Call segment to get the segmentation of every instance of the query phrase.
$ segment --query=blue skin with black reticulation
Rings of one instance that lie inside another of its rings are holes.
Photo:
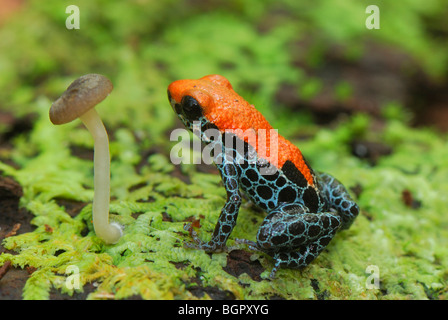
[[[258,158],[254,148],[231,133],[221,133],[215,125],[202,116],[200,104],[193,97],[185,96],[180,104],[169,98],[174,110],[187,128],[198,134],[202,141],[210,145],[215,152],[214,161],[221,174],[222,180],[227,193],[227,199],[215,227],[211,240],[203,243],[189,224],[184,227],[192,234],[194,242],[185,244],[186,247],[201,249],[210,252],[222,251],[236,223],[238,214],[242,201],[240,190],[244,192],[253,203],[268,213],[258,231],[256,242],[245,240],[237,240],[241,243],[246,243],[252,249],[264,252],[273,257],[275,265],[270,275],[273,279],[279,267],[298,268],[305,267],[316,258],[328,244],[339,229],[347,229],[359,213],[359,208],[342,184],[329,174],[312,172],[316,186],[310,186],[302,174],[291,161],[286,161],[282,168],[276,168],[264,159]],[[245,148],[236,148],[239,144],[243,144]]]

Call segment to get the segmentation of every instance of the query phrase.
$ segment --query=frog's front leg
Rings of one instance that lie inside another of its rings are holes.
[[[201,249],[210,252],[217,252],[223,250],[228,239],[235,225],[242,200],[239,191],[239,187],[237,175],[238,175],[238,170],[235,164],[226,160],[223,164],[217,165],[221,175],[227,194],[227,199],[216,224],[211,240],[207,242],[202,242],[193,230],[191,224],[184,225],[185,230],[189,231],[192,236],[195,243],[186,243],[185,246],[191,248]]]
[[[275,275],[276,271],[283,266],[291,268],[301,268],[306,266],[313,261],[328,244],[331,240],[341,225],[341,219],[338,214],[334,211],[319,213],[309,213],[306,207],[300,204],[282,204],[268,214],[264,220],[257,234],[257,243],[245,240],[239,241],[248,244],[254,249],[264,252],[272,256],[275,261],[275,265],[270,275],[272,279]]]

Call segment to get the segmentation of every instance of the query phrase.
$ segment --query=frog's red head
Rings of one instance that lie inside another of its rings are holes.
[[[185,125],[190,129],[192,129],[192,122],[197,121],[208,113],[214,108],[213,96],[222,88],[230,91],[232,88],[229,82],[223,77],[216,75],[210,75],[197,80],[188,79],[175,81],[168,86],[168,98],[174,110]]]
[[[190,124],[203,116],[208,122],[212,123],[221,131],[236,129],[250,129],[271,128],[267,121],[257,110],[234,91],[231,84],[225,77],[218,75],[209,75],[196,80],[189,79],[176,81],[170,84],[168,88],[168,97],[173,108],[179,117],[188,128],[191,129]]]

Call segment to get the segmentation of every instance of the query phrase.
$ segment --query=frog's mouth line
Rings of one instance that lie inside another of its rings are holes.
[[[178,117],[184,125],[185,126],[190,130],[192,130],[192,127],[190,122],[182,115],[181,111],[180,107],[181,109],[180,103],[177,103],[174,99],[170,98],[170,103],[173,109]]]
[[[180,104],[176,102],[173,98],[169,97],[171,98],[169,100],[170,104],[177,115],[179,117],[181,117],[182,116],[180,110]]]

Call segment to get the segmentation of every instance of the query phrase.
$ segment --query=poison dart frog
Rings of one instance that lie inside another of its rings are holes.
[[[196,80],[191,79],[175,81],[168,86],[168,99],[176,114],[187,128],[196,133],[207,146],[211,146],[214,161],[220,173],[227,195],[227,199],[219,217],[210,241],[206,242],[201,241],[190,223],[183,226],[193,237],[193,243],[185,243],[186,247],[200,249],[210,252],[218,252],[224,250],[227,241],[235,225],[242,200],[241,190],[248,199],[267,213],[257,233],[256,242],[237,239],[237,242],[247,244],[251,250],[261,251],[271,256],[276,261],[269,277],[273,278],[280,267],[302,268],[310,264],[330,242],[338,230],[349,228],[359,212],[359,208],[343,185],[329,174],[314,172],[298,148],[275,131],[260,112],[236,93],[227,79],[219,75],[209,75]]]

